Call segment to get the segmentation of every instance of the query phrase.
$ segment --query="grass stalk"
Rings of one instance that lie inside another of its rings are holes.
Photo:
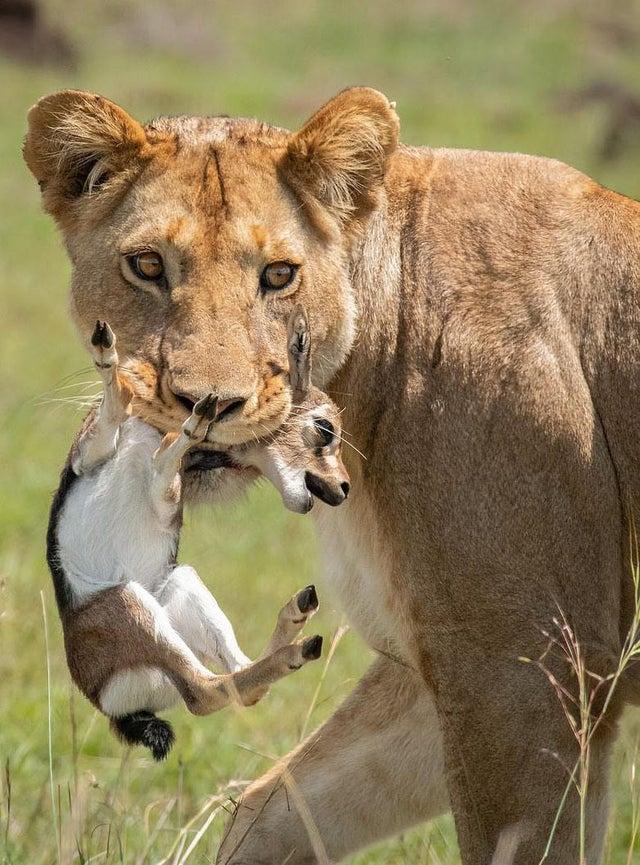
[[[48,627],[45,600],[43,591],[40,592],[43,619],[45,643],[47,690],[47,712],[48,734],[48,760],[50,795],[52,821],[54,834],[56,841],[57,862],[61,865],[61,840],[57,806],[56,805],[56,796],[54,790],[53,761],[52,722],[51,674],[49,646]]]

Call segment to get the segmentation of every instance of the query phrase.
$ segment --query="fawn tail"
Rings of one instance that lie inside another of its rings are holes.
[[[160,761],[166,758],[175,740],[174,732],[169,722],[158,717],[151,712],[145,711],[139,711],[123,716],[110,719],[111,728],[119,739],[130,745],[142,745],[149,748],[155,761]]]

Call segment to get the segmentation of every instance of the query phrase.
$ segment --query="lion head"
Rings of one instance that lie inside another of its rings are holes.
[[[136,396],[135,411],[162,431],[177,430],[199,397],[211,392],[218,396],[217,440],[227,445],[251,441],[280,427],[293,405],[287,375],[287,322],[296,303],[308,310],[314,342],[314,383],[323,387],[342,364],[354,341],[356,313],[350,277],[350,249],[376,203],[390,153],[396,148],[398,123],[394,108],[382,94],[368,88],[352,88],[332,99],[296,133],[251,120],[222,117],[162,117],[143,126],[114,103],[87,92],[65,91],[42,98],[30,111],[23,156],[41,186],[44,207],[60,226],[72,264],[71,311],[82,340],[88,342],[97,318],[108,320],[118,335],[120,352]]]

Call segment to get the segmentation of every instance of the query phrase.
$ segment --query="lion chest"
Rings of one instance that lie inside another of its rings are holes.
[[[401,618],[397,612],[398,604],[392,590],[392,554],[378,532],[374,513],[364,495],[359,493],[337,509],[317,504],[313,512],[320,545],[325,575],[346,613],[351,624],[372,648],[400,656],[407,656]]]

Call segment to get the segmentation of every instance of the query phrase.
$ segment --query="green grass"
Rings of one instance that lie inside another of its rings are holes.
[[[568,3],[388,2],[245,2],[154,4],[112,3],[48,0],[49,19],[66,30],[81,48],[75,73],[23,66],[0,57],[0,253],[3,274],[0,361],[5,383],[0,393],[0,457],[3,473],[0,525],[0,846],[7,864],[37,865],[55,862],[141,862],[178,861],[218,803],[210,797],[232,792],[298,741],[310,707],[312,725],[326,718],[368,664],[369,652],[353,632],[342,639],[314,707],[311,702],[323,669],[317,664],[275,687],[268,698],[252,710],[197,719],[178,709],[171,714],[179,741],[168,763],[158,766],[137,752],[125,753],[108,733],[106,724],[70,686],[63,658],[60,630],[43,553],[47,511],[56,476],[82,412],[66,398],[80,395],[93,377],[75,340],[65,305],[69,268],[53,225],[40,213],[37,189],[19,156],[26,109],[40,95],[68,85],[98,90],[145,118],[161,112],[254,114],[284,125],[295,124],[330,94],[351,83],[370,83],[397,100],[405,142],[535,152],[564,159],[625,193],[640,197],[640,140],[633,141],[617,161],[602,166],[596,157],[607,119],[603,106],[588,106],[571,115],[557,108],[561,93],[603,77],[633,89],[640,78],[638,46],[617,46]],[[235,624],[244,649],[254,654],[266,639],[277,607],[296,588],[314,579],[322,586],[322,572],[309,520],[286,513],[273,493],[262,487],[235,507],[190,514],[184,528],[181,558],[198,568]],[[629,780],[638,745],[639,723],[632,719],[625,725],[614,769],[615,792],[608,846],[610,864],[628,862],[634,797],[640,792]],[[447,818],[353,858],[352,863],[456,863],[453,823]],[[214,859],[223,814],[217,814],[188,861],[202,864]],[[339,626],[340,616],[325,589],[319,629],[329,635]],[[614,6],[613,16],[631,23],[639,19],[640,1]],[[47,693],[47,660],[41,591],[47,618],[51,689]],[[191,26],[182,30],[169,11],[171,4]],[[53,738],[48,739],[48,696]]]

